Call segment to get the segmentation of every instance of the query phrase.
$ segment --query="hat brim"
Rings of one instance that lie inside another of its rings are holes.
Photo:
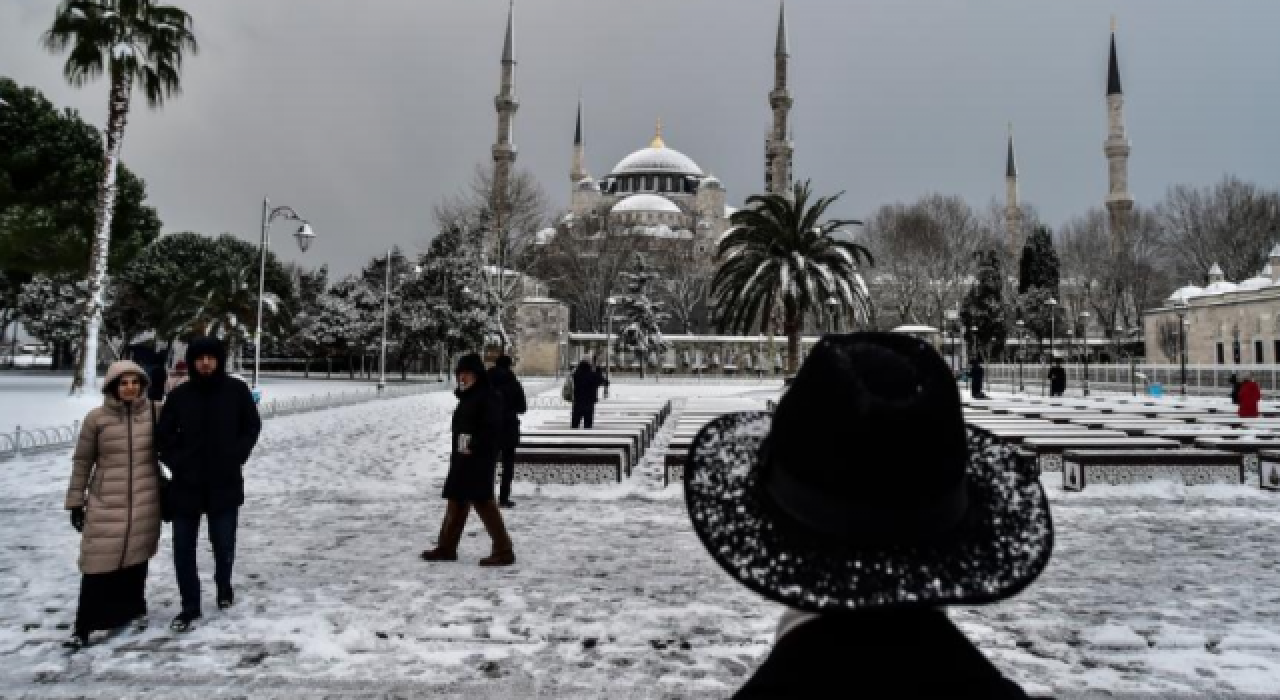
[[[1053,545],[1051,513],[1035,467],[1006,445],[988,440],[969,428],[970,457],[966,472],[969,503],[964,521],[942,539],[913,544],[879,544],[839,541],[810,532],[783,514],[757,489],[759,447],[771,428],[772,415],[764,411],[721,415],[700,429],[689,450],[684,475],[685,497],[693,527],[712,557],[736,580],[769,599],[810,613],[901,606],[973,605],[993,602],[1013,596],[1035,580],[1048,563]]]

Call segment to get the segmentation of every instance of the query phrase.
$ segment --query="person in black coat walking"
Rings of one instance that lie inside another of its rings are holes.
[[[970,369],[971,395],[973,399],[985,399],[987,398],[983,391],[984,387],[985,371],[981,358],[975,356],[972,360]]]
[[[510,499],[514,469],[515,453],[520,441],[520,416],[527,411],[527,402],[522,384],[511,369],[513,362],[511,356],[501,355],[495,361],[495,366],[489,370],[489,380],[492,386],[502,397],[503,421],[501,434],[500,457],[502,466],[499,502],[502,507],[510,508],[515,505]]]
[[[192,369],[190,379],[170,392],[157,426],[158,459],[170,469],[173,478],[165,497],[166,512],[172,517],[174,563],[182,601],[182,611],[170,626],[176,631],[186,631],[201,614],[200,583],[195,557],[201,516],[208,515],[209,537],[214,553],[218,608],[225,609],[235,602],[231,581],[239,510],[245,501],[243,468],[255,446],[261,430],[261,421],[248,385],[226,373],[226,352],[216,338],[200,337],[189,343],[185,358]]]
[[[482,521],[492,541],[492,553],[479,561],[481,566],[508,566],[515,563],[513,544],[507,532],[494,493],[496,458],[503,442],[503,397],[492,388],[481,356],[473,353],[460,358],[455,372],[458,388],[454,391],[459,401],[452,417],[450,463],[442,495],[448,501],[437,545],[434,549],[422,551],[421,558],[426,561],[456,561],[458,547],[468,515],[473,507]]]
[[[572,376],[573,390],[572,415],[571,429],[577,429],[581,423],[587,430],[593,428],[595,404],[598,400],[598,394],[601,386],[607,386],[608,380],[585,359],[580,361]]]
[[[1229,397],[1232,404],[1237,406],[1239,403],[1239,396],[1241,384],[1236,373],[1231,373],[1228,379],[1228,383],[1230,387]]]
[[[1067,381],[1065,370],[1060,359],[1055,358],[1048,373],[1049,385],[1049,392],[1051,397],[1060,397],[1064,395]]]

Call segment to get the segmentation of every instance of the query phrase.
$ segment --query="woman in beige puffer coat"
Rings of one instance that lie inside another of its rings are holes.
[[[79,567],[83,575],[75,627],[68,647],[83,647],[92,631],[117,628],[132,621],[142,625],[146,616],[145,585],[148,562],[156,553],[161,529],[160,476],[152,438],[159,407],[146,398],[148,379],[144,370],[132,361],[113,362],[104,378],[104,404],[91,410],[84,421],[72,459],[73,469],[65,506],[71,513],[72,524],[82,533]]]

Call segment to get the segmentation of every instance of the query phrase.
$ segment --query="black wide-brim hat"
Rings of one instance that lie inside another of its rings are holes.
[[[1052,519],[1036,466],[1006,445],[984,438],[964,425],[958,388],[945,362],[930,345],[909,336],[879,332],[824,337],[816,346],[773,412],[732,413],[716,418],[701,429],[690,447],[684,477],[686,502],[693,526],[712,557],[736,580],[771,600],[812,613],[872,608],[990,603],[1015,595],[1033,581],[1046,567],[1053,547]]]

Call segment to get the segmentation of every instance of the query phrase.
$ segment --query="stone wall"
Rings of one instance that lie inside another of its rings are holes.
[[[1280,289],[1267,289],[1251,293],[1230,294],[1226,299],[1192,299],[1186,313],[1187,324],[1185,328],[1188,365],[1248,365],[1280,363],[1277,353],[1280,347]],[[1165,324],[1176,333],[1178,318],[1174,308],[1161,308],[1145,312],[1143,326],[1146,355],[1148,362],[1178,364],[1176,349],[1171,357],[1166,354],[1160,341],[1160,327]],[[1257,352],[1257,343],[1261,343],[1261,358]],[[1218,358],[1220,344],[1222,349],[1221,363]]]

